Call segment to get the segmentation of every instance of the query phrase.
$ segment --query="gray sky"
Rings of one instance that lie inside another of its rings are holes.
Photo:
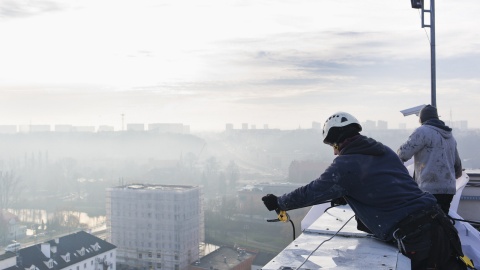
[[[409,128],[418,126],[416,116],[403,117],[399,110],[430,102],[430,61],[429,28],[421,29],[420,11],[410,8],[410,0],[316,0],[207,0],[203,1],[185,0],[0,0],[0,124],[40,124],[113,125],[118,130],[121,125],[121,113],[125,114],[125,123],[143,123],[172,122],[190,125],[192,131],[223,130],[226,123],[233,123],[236,129],[243,123],[255,124],[260,129],[266,123],[271,128],[289,129],[311,127],[312,121],[323,122],[332,113],[342,110],[352,113],[362,122],[366,120],[387,120],[390,128],[397,128],[399,123],[406,123]],[[468,120],[470,128],[480,128],[480,5],[477,0],[436,1],[437,81],[437,103],[442,120]]]

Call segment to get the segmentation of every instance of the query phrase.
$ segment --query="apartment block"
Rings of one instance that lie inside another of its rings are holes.
[[[188,125],[184,125],[179,123],[150,123],[152,124],[148,124],[148,131],[158,132],[159,133],[171,133],[186,134],[190,133],[190,128]]]
[[[97,132],[112,132],[114,131],[114,127],[113,126],[105,125],[102,125],[98,126]]]
[[[145,131],[145,125],[142,123],[129,123],[131,124],[127,124],[127,131]]]
[[[377,122],[377,129],[383,130],[388,129],[388,123],[387,121],[379,120]]]
[[[117,256],[117,262],[130,268],[149,269],[171,269],[175,270],[188,269],[189,265],[200,258],[200,246],[204,241],[204,217],[201,188],[197,186],[163,185],[135,184],[107,188],[107,239],[118,247]]]
[[[15,125],[0,125],[0,133],[3,134],[13,134],[17,132],[17,126]]]

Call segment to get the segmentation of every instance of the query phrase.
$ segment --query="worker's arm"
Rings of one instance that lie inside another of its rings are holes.
[[[424,145],[425,137],[426,135],[423,133],[421,129],[416,129],[409,137],[407,141],[401,145],[397,151],[397,154],[399,157],[403,162],[407,161],[413,157],[415,153],[419,151],[424,148],[425,144]]]
[[[312,182],[278,198],[279,209],[284,210],[291,210],[310,206],[322,203],[346,195],[346,191],[340,184],[342,176],[338,171],[335,165],[332,164],[320,177]]]

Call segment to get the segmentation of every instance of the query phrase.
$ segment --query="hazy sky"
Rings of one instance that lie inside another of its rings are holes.
[[[403,117],[399,110],[430,103],[430,63],[429,28],[421,29],[420,11],[411,8],[409,0],[294,0],[173,0],[0,0],[0,124],[40,124],[111,125],[118,129],[121,125],[121,114],[125,114],[125,123],[182,123],[190,126],[193,132],[203,130],[223,130],[226,123],[233,123],[236,129],[243,123],[282,129],[310,128],[312,121],[322,122],[333,112],[343,110],[356,115],[359,120],[387,120],[390,128],[397,128],[399,123],[407,123],[407,127],[418,126],[416,116]],[[480,128],[480,7],[478,0],[436,1],[437,81],[437,103],[442,120],[469,120],[469,127]]]

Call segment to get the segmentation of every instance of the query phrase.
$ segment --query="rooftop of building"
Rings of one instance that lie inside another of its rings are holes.
[[[252,265],[259,266],[264,266],[273,259],[276,255],[270,253],[260,252],[259,252],[253,261]]]
[[[256,253],[247,251],[244,249],[239,248],[225,247],[223,246],[218,249],[214,251],[202,258],[197,262],[193,264],[196,268],[206,269],[210,269],[225,270],[232,269],[239,264],[257,255]]]
[[[16,255],[14,253],[10,252],[5,252],[5,253],[0,255],[0,261],[11,258],[11,257],[15,257]]]
[[[281,252],[267,264],[261,268],[265,270],[290,269],[383,269],[397,270],[404,269],[410,269],[408,259],[399,252],[397,247],[369,236],[365,232],[357,230],[357,221],[353,218],[354,214],[349,205],[333,207],[329,209],[330,203],[323,203],[325,204],[315,205],[309,213],[302,221],[302,233]],[[314,217],[309,221],[310,213]]]

